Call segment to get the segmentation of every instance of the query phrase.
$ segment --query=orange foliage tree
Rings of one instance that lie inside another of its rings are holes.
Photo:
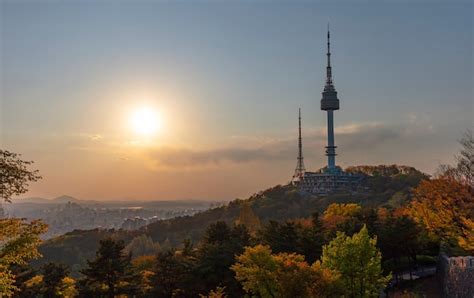
[[[416,221],[424,226],[429,233],[438,237],[443,241],[449,243],[454,241],[456,243],[467,252],[474,253],[474,234],[473,230],[474,224],[473,220],[474,216],[474,199],[472,189],[466,184],[449,177],[441,177],[436,179],[423,181],[413,192],[414,198],[408,209],[410,216]]]
[[[326,228],[330,230],[335,230],[339,225],[343,224],[351,219],[355,218],[361,214],[362,209],[360,205],[354,203],[350,203],[344,204],[332,203],[334,204],[329,205],[325,211],[323,215],[323,223]]]
[[[286,253],[272,254],[270,247],[262,245],[258,245],[254,247],[247,247],[244,253],[237,257],[237,262],[231,268],[236,274],[236,278],[242,285],[245,291],[252,295],[263,297],[320,297],[339,296],[343,293],[339,281],[339,274],[331,269],[322,268],[319,261],[311,265],[304,260],[304,256],[293,253],[290,254]]]

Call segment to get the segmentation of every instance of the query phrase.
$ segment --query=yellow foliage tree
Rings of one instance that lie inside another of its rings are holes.
[[[350,203],[344,204],[332,203],[334,204],[329,205],[325,211],[323,215],[323,222],[326,228],[330,230],[336,230],[338,225],[344,223],[353,218],[361,214],[362,209],[360,205],[354,203]]]
[[[14,285],[15,277],[10,268],[13,265],[24,265],[30,260],[41,256],[37,249],[37,248],[41,241],[39,235],[43,233],[47,230],[47,226],[39,220],[28,223],[23,219],[15,218],[10,219],[0,219],[0,296],[11,296],[16,289]]]
[[[325,211],[323,216],[332,216],[334,215],[346,217],[353,217],[358,215],[361,213],[362,209],[360,205],[354,203],[350,203],[344,204],[332,203],[334,204],[329,205]]]
[[[43,233],[47,230],[47,226],[42,222],[37,220],[29,223],[23,219],[17,218],[0,218],[0,296],[11,296],[16,289],[14,285],[15,277],[10,268],[13,265],[25,265],[29,260],[40,257],[37,247],[41,241],[39,235]],[[12,197],[24,193],[28,190],[28,183],[32,181],[36,181],[41,178],[37,170],[30,170],[29,166],[34,162],[22,160],[19,154],[0,149],[0,210],[3,202],[11,202]]]
[[[239,216],[235,223],[245,225],[251,234],[255,234],[261,227],[261,223],[259,218],[253,211],[250,205],[251,204],[244,202],[246,203],[242,203],[240,210]]]
[[[473,221],[474,215],[474,198],[472,190],[469,186],[449,177],[441,177],[436,179],[423,181],[414,191],[414,199],[410,205],[408,211],[409,215],[417,222],[421,224],[434,236],[438,237],[443,241],[449,243],[454,241],[462,248],[468,252],[474,253],[474,240],[473,229],[474,225]]]
[[[244,290],[249,293],[261,297],[326,297],[336,295],[342,291],[338,283],[339,275],[330,269],[322,268],[319,261],[311,266],[304,260],[304,256],[292,253],[281,253],[274,255],[268,246],[260,245],[253,247],[247,247],[244,253],[237,257],[237,262],[231,268],[236,274],[236,278],[242,285]]]

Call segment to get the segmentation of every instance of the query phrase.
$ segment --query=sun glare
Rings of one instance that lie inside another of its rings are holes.
[[[161,126],[160,116],[153,108],[149,107],[140,107],[135,110],[131,115],[130,120],[131,127],[136,134],[143,136],[152,136],[156,134],[159,130]]]

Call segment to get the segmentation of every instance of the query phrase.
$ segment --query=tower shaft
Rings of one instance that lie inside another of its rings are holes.
[[[328,109],[327,114],[327,132],[328,146],[326,146],[326,155],[328,158],[328,168],[331,169],[335,168],[336,163],[335,165],[336,148],[334,138],[334,124],[333,111]]]

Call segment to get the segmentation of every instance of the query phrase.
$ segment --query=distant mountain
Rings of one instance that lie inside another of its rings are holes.
[[[20,203],[26,203],[43,204],[48,204],[55,203],[50,199],[49,199],[38,197],[30,197],[32,198],[14,199],[11,201],[15,204]]]
[[[66,195],[62,195],[62,196],[57,197],[51,200],[52,202],[57,203],[65,203],[70,202],[79,203],[83,202],[82,200],[75,198],[71,196]]]
[[[39,197],[35,197],[20,199],[14,199],[12,203],[19,204],[64,204],[69,202],[84,205],[102,205],[105,207],[113,208],[126,207],[140,206],[144,208],[161,208],[165,209],[193,207],[207,207],[211,205],[219,205],[225,202],[223,202],[204,200],[183,199],[181,200],[136,200],[132,199],[126,200],[88,200],[80,199],[67,195],[63,195],[52,199],[48,199]]]
[[[14,198],[13,203],[25,203],[46,204],[61,204],[69,202],[82,203],[86,201],[84,201],[67,195],[63,195],[52,199],[48,199],[39,197],[35,197],[19,199],[15,199]]]

